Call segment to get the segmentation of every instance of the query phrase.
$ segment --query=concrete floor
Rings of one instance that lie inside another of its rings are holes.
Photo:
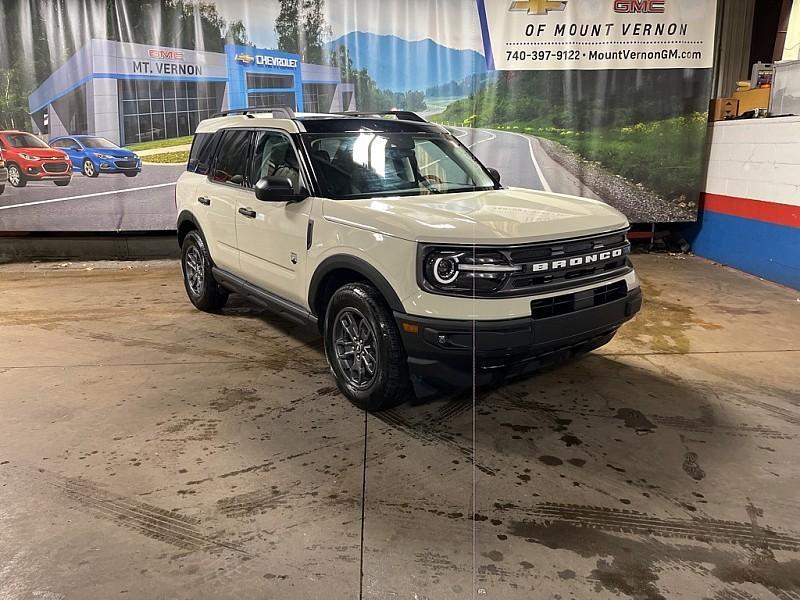
[[[645,284],[646,308],[611,345],[581,360],[478,396],[402,407],[377,416],[365,416],[338,396],[315,334],[236,301],[221,315],[200,314],[186,300],[176,262],[6,265],[0,273],[0,599],[296,598],[481,599],[675,598],[729,600],[800,598],[800,301],[796,292],[693,258],[645,255],[635,257]]]

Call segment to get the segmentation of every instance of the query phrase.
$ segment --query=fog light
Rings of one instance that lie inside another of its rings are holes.
[[[405,323],[402,323],[403,330],[407,333],[414,334],[418,334],[419,330],[419,326],[415,324],[409,323],[403,322]]]

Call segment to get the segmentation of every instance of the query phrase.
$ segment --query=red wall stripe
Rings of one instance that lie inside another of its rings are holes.
[[[800,227],[800,206],[791,205],[707,193],[702,193],[703,210],[769,223],[794,227]]]

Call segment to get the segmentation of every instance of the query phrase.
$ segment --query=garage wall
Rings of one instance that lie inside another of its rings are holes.
[[[710,125],[708,169],[699,223],[690,230],[694,253],[792,287],[800,289],[800,117],[719,122]]]

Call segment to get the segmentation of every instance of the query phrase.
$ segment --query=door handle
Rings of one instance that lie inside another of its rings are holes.
[[[197,200],[200,204],[208,206],[211,202],[211,199],[207,197],[203,196],[197,198]]]
[[[257,212],[249,208],[245,208],[243,207],[238,209],[239,214],[252,219],[256,218]]]

